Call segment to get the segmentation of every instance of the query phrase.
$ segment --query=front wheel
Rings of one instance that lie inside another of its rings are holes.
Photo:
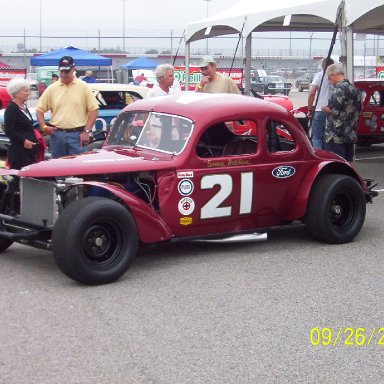
[[[359,232],[365,220],[366,208],[366,203],[364,193],[360,185],[356,180],[349,176],[334,174],[327,174],[320,177],[313,185],[309,200],[307,214],[305,220],[307,229],[311,236],[318,240],[334,244],[342,244],[352,241]]]
[[[129,267],[132,260],[136,254],[138,239],[136,226],[133,218],[127,208],[110,199],[97,197],[89,197],[72,202],[62,213],[56,221],[52,236],[52,249],[55,261],[60,269],[69,277],[81,283],[93,285],[111,283],[123,275]]]

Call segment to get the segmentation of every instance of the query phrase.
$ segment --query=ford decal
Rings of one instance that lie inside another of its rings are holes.
[[[286,178],[290,177],[294,175],[296,171],[294,167],[290,166],[281,166],[274,168],[272,171],[272,175],[277,178]]]

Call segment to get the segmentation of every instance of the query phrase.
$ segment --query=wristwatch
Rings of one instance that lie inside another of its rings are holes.
[[[90,133],[92,131],[90,130],[85,129],[84,132],[86,133]]]

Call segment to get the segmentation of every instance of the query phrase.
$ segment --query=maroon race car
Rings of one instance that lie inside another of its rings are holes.
[[[373,79],[369,79],[355,80],[354,85],[363,92],[362,112],[359,118],[357,136],[358,134],[358,144],[364,146],[368,146],[372,144],[383,143],[384,141],[384,79],[371,78]]]
[[[346,161],[326,151],[314,151],[298,122],[285,108],[265,101],[240,95],[187,93],[179,95],[146,99],[130,104],[117,118],[102,149],[81,155],[46,161],[19,170],[4,170],[0,173],[7,179],[2,188],[1,209],[0,250],[4,251],[14,242],[52,250],[57,265],[70,278],[86,284],[100,284],[112,282],[125,273],[136,254],[138,245],[205,238],[227,238],[235,235],[274,230],[280,227],[304,225],[315,239],[331,243],[351,242],[359,232],[365,220],[366,205],[376,194],[372,181],[363,180]]]

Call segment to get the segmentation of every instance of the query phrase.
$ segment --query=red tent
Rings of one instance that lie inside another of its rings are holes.
[[[10,68],[10,66],[9,65],[4,63],[1,61],[0,62],[0,68]]]

